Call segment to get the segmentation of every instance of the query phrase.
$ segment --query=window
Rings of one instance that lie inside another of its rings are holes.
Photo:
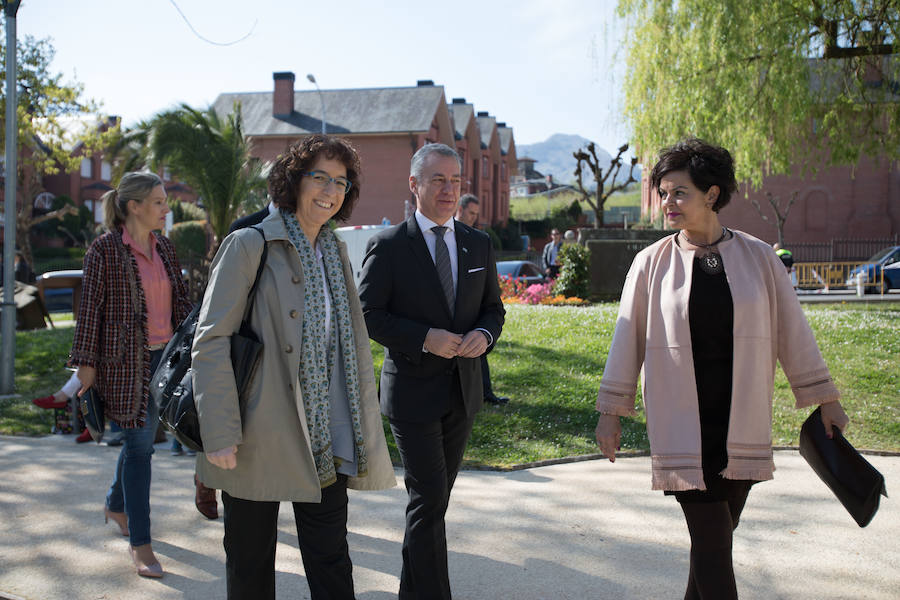
[[[168,167],[164,167],[162,179],[165,181],[170,181],[172,180],[171,173]]]
[[[490,172],[489,165],[489,161],[487,156],[482,156],[482,178],[489,178]]]
[[[111,181],[111,164],[107,161],[101,161],[101,180],[106,181]]]
[[[93,168],[93,159],[86,157],[82,159],[80,169],[80,174],[82,178],[92,178]]]

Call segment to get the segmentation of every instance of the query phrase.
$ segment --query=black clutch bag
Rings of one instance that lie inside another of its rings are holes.
[[[887,497],[884,476],[870,464],[844,437],[837,427],[833,427],[833,439],[827,439],[822,422],[820,408],[817,408],[806,420],[801,428],[799,452],[825,484],[829,487],[860,527],[865,527],[872,519],[877,511],[881,494]]]
[[[103,437],[105,429],[105,406],[103,401],[99,394],[94,387],[90,387],[79,397],[79,401],[85,424],[92,438],[95,442],[100,443]]]

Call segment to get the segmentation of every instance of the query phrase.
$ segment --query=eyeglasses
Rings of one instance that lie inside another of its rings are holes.
[[[345,195],[349,192],[353,183],[344,177],[330,177],[327,173],[317,170],[305,172],[302,175],[310,178],[315,186],[325,189],[331,182]]]

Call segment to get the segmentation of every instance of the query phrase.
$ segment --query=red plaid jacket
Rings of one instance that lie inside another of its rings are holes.
[[[91,366],[97,369],[95,387],[104,400],[106,416],[125,428],[142,427],[146,416],[150,377],[150,353],[147,345],[146,302],[135,257],[123,243],[121,231],[117,230],[98,237],[86,253],[83,266],[82,298],[77,318],[72,350],[68,362],[70,366]],[[187,287],[183,279],[173,244],[164,236],[155,233],[158,250],[172,286],[173,328],[177,327],[192,310]]]

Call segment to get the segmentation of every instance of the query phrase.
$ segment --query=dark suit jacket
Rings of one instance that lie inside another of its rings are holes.
[[[480,358],[444,358],[423,351],[424,341],[429,328],[438,328],[461,334],[480,328],[490,331],[495,344],[501,333],[505,312],[501,300],[492,245],[487,235],[460,223],[455,224],[458,265],[458,277],[455,313],[452,317],[440,284],[437,271],[414,215],[405,222],[380,232],[369,241],[359,291],[360,298],[370,337],[385,347],[380,394],[382,412],[390,418],[407,421],[425,421],[437,419],[450,410],[453,390],[453,378],[458,376],[467,414],[472,415],[480,409],[483,399]]]
[[[269,215],[268,205],[261,210],[246,216],[240,218],[234,221],[230,226],[229,233],[231,233],[237,230],[247,228],[261,223],[263,219]]]

